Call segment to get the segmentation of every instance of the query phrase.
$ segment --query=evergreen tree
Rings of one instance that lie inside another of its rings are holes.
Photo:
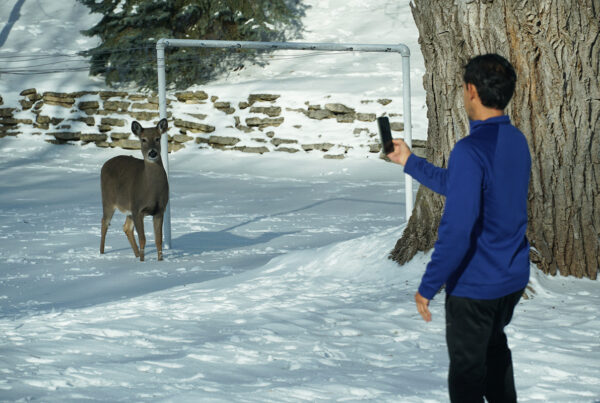
[[[100,13],[104,16],[93,28],[82,32],[88,36],[100,36],[101,44],[82,53],[91,57],[90,75],[103,75],[108,85],[135,83],[138,87],[155,89],[157,81],[155,44],[159,38],[263,41],[283,41],[299,37],[302,26],[300,19],[304,14],[305,7],[297,0],[78,0],[94,13]],[[259,51],[188,48],[167,48],[167,83],[182,88],[208,81],[226,70],[237,68],[248,62],[259,63],[264,62]]]

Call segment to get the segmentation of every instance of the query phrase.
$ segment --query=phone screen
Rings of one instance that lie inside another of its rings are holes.
[[[392,138],[389,120],[387,116],[383,116],[378,118],[377,119],[380,137],[381,142],[383,150],[386,155],[394,151],[394,146],[392,142]]]

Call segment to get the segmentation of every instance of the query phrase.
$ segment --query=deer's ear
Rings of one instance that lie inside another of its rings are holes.
[[[157,127],[158,128],[160,133],[162,134],[166,132],[168,128],[168,122],[166,118],[163,118],[158,122]]]
[[[138,136],[141,134],[142,130],[142,126],[136,121],[134,121],[133,123],[132,121],[131,129],[133,133],[137,136]]]

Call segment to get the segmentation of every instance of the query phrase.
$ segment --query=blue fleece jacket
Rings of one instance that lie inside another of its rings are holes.
[[[451,152],[447,169],[439,168],[412,154],[407,161],[405,171],[422,184],[436,192],[446,196],[445,207],[438,231],[438,238],[430,261],[421,282],[418,293],[431,300],[442,286],[446,283],[446,294],[477,299],[493,299],[502,297],[526,287],[529,277],[529,245],[526,237],[528,188],[531,164],[531,159],[527,142],[523,134],[511,124],[507,115],[480,121],[470,121],[470,135],[460,140]]]

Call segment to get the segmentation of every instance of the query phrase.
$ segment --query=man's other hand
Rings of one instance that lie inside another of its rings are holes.
[[[412,153],[406,143],[401,139],[393,139],[394,151],[386,155],[392,162],[397,163],[404,167],[409,157]]]
[[[418,312],[419,312],[422,317],[426,322],[430,322],[432,320],[432,316],[428,308],[430,300],[424,297],[418,292],[415,295],[415,300]]]

